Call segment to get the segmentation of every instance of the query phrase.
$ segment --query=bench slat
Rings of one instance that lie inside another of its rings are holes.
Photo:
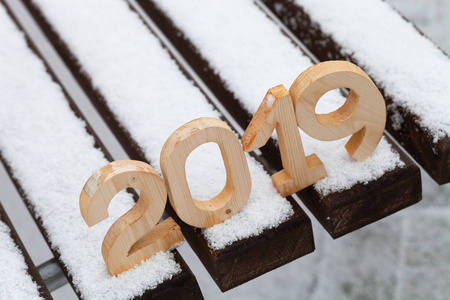
[[[147,160],[159,171],[159,155],[165,141],[176,128],[193,119],[200,117],[210,117],[221,118],[221,114],[216,111],[201,92],[186,78],[157,39],[148,30],[127,6],[126,2],[118,1],[98,3],[96,7],[78,3],[35,1],[24,1],[36,19],[107,122],[113,124],[112,129],[134,159]],[[272,185],[270,177],[258,162],[248,157],[254,187],[249,202],[244,209],[226,222],[204,230],[195,229],[184,224],[178,219],[184,235],[221,289],[225,291],[295,259],[313,251],[314,247],[310,220],[293,199],[286,200],[279,195]],[[201,172],[195,174],[193,189],[203,194],[212,196],[211,189],[222,175],[217,160],[207,161],[212,163],[208,170],[216,170],[216,176],[205,177]],[[211,158],[214,152],[210,148],[199,150],[205,158]],[[271,212],[271,219],[265,216],[267,210]],[[201,164],[202,156],[197,161],[196,167]],[[97,42],[89,44],[92,39]],[[71,15],[68,20],[66,13]]]
[[[252,115],[258,107],[265,92],[262,87],[271,87],[283,82],[287,88],[299,73],[312,65],[312,61],[284,35],[274,23],[253,3],[242,1],[221,4],[198,1],[181,4],[171,1],[156,1],[138,0],[141,5],[205,81],[243,126],[247,126]],[[324,163],[328,176],[311,187],[299,193],[300,197],[332,236],[336,238],[417,202],[421,199],[420,176],[418,167],[387,139],[383,139],[370,159],[362,163],[348,161],[348,155],[343,147],[345,140],[324,143],[302,134],[305,151],[317,153]],[[262,150],[270,162],[281,170],[278,151],[274,141]],[[330,105],[343,103],[344,99],[339,93],[331,92],[325,96]],[[404,179],[400,185],[397,180],[400,176]]]
[[[183,299],[203,299],[195,278],[177,251],[161,253],[148,260],[138,267],[117,277],[113,277],[108,273],[101,254],[101,243],[106,232],[113,222],[134,205],[132,195],[122,191],[109,208],[110,218],[92,228],[88,228],[81,216],[78,205],[79,194],[87,178],[96,170],[107,163],[110,157],[90,128],[81,118],[80,114],[72,101],[58,83],[55,76],[48,70],[33,46],[28,39],[29,48],[18,26],[11,21],[3,7],[0,5],[0,16],[2,40],[0,47],[0,88],[2,92],[0,118],[0,158],[31,211],[34,218],[78,296],[84,299],[98,299],[99,295],[108,298],[122,299],[139,298],[165,299],[172,297]]]
[[[1,266],[0,271],[0,298],[13,300],[16,299],[53,299],[43,281],[13,226],[2,205],[0,203],[0,262]]]
[[[395,138],[440,185],[450,182],[450,81],[450,58],[441,51],[426,37],[405,18],[397,12],[385,1],[378,0],[362,1],[355,0],[335,1],[321,0],[317,1],[289,0],[262,0],[305,45],[321,60],[344,59],[357,63],[371,76],[384,95],[388,111],[387,129]]]
[[[175,1],[161,1],[137,0],[140,4],[181,53],[238,121],[245,127],[257,109],[268,88],[282,83],[288,88],[299,73],[311,66],[312,62],[256,5],[249,1],[217,2],[192,1],[181,4]],[[305,151],[317,154],[324,163],[328,176],[311,187],[300,192],[299,196],[331,235],[335,238],[339,237],[415,203],[421,199],[420,170],[401,150],[384,138],[372,156],[363,163],[349,161],[347,153],[343,147],[345,140],[324,143],[302,134]],[[266,157],[276,168],[281,169],[278,150],[273,141],[262,149]],[[345,99],[339,92],[330,92],[323,108],[329,111],[338,104],[342,104]]]

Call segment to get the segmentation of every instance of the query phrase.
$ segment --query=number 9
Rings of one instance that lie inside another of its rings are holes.
[[[376,86],[363,70],[351,63],[344,61],[328,61],[313,66],[299,75],[291,86],[289,91],[294,104],[297,123],[302,130],[313,138],[326,141],[336,140],[347,136],[352,135],[345,146],[350,156],[359,161],[363,161],[371,155],[377,146],[383,134],[386,121],[386,109],[383,97]],[[320,98],[329,90],[344,87],[351,89],[346,101],[339,109],[327,114],[315,114],[315,107]]]

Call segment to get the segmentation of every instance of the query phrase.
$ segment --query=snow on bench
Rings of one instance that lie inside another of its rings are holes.
[[[281,83],[288,88],[297,76],[314,63],[270,20],[260,8],[250,1],[195,1],[181,2],[173,0],[138,0],[140,4],[198,73],[227,108],[244,127],[248,125],[251,116],[255,113],[268,89]],[[301,132],[306,153],[316,153],[323,162],[328,176],[299,194],[303,200],[333,237],[338,237],[419,201],[421,196],[419,169],[401,150],[393,145],[384,137],[371,157],[362,163],[352,160],[345,150],[344,145],[348,138],[330,142],[325,142],[314,139]],[[339,107],[346,100],[338,91],[330,91],[318,105],[319,112],[329,112]],[[279,154],[277,148],[273,147],[265,150],[266,158],[274,164],[278,162]],[[404,181],[400,184],[398,178]]]
[[[160,171],[159,158],[164,142],[174,130],[191,120],[201,117],[222,118],[221,114],[215,110],[198,88],[181,72],[179,67],[159,41],[128,6],[125,1],[98,1],[88,4],[77,1],[65,1],[61,2],[38,0],[28,2],[28,7],[91,98],[112,128],[132,157],[149,161],[156,170]],[[223,292],[314,250],[310,220],[294,200],[282,198],[274,187],[270,177],[259,162],[247,155],[252,181],[252,191],[249,201],[241,211],[223,223],[201,230],[183,224],[173,213],[172,217],[182,226],[183,233]],[[189,186],[196,199],[209,199],[220,191],[225,181],[225,170],[216,145],[208,144],[200,147],[190,155],[187,164]]]
[[[0,291],[0,299],[16,300],[27,299],[33,300],[42,299],[52,299],[52,298],[37,270],[28,254],[2,206],[0,205]]]
[[[80,298],[87,299],[96,299],[100,296],[109,299],[129,299],[143,295],[150,295],[154,292],[163,293],[162,287],[168,289],[170,295],[178,289],[170,286],[172,279],[181,292],[189,296],[182,285],[190,286],[186,278],[197,283],[177,252],[161,252],[135,268],[115,277],[111,276],[106,267],[101,254],[101,245],[104,237],[111,224],[134,205],[132,195],[122,191],[112,203],[109,209],[110,218],[91,228],[87,226],[81,216],[79,208],[79,195],[85,182],[93,172],[108,162],[101,150],[94,147],[96,141],[92,135],[87,132],[85,123],[72,111],[61,87],[53,81],[44,64],[27,45],[24,35],[8,16],[3,6],[0,5],[0,97],[0,157],[15,181],[28,205],[33,208],[33,213],[67,276]],[[17,287],[17,296],[28,291],[24,287]],[[3,235],[8,234],[3,229]],[[4,279],[0,279],[1,286]]]
[[[391,7],[388,2],[379,0],[346,0],[342,1],[324,0],[263,0],[307,47],[321,60],[338,59],[349,59],[361,66],[373,79],[383,92],[386,100],[388,115],[387,129],[440,185],[450,181],[450,58],[446,55],[431,41],[420,32],[408,21]]]

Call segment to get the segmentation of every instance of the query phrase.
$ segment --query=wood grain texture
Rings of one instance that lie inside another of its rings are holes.
[[[114,222],[107,232],[102,244],[102,256],[111,275],[117,275],[131,268],[161,251],[168,251],[178,244],[184,241],[180,228],[171,217],[157,224],[163,214],[167,198],[165,183],[156,171],[149,165],[141,161],[125,160],[120,160],[109,163],[98,170],[88,179],[81,192],[79,201],[81,213],[89,228],[108,218],[108,208],[111,201],[116,194],[127,188],[134,188],[140,190],[140,195],[135,206]]]
[[[323,164],[316,154],[306,156],[304,150],[296,119],[293,102],[290,94],[282,84],[269,90],[257,111],[253,117],[242,138],[244,151],[249,152],[264,146],[269,140],[274,130],[276,130],[279,144],[280,154],[284,169],[272,175],[272,179],[275,186],[283,197],[291,195],[311,185],[326,176],[325,168]]]
[[[386,121],[386,109],[383,97],[368,75],[359,67],[346,61],[327,61],[315,65],[302,72],[294,81],[289,91],[293,99],[298,125],[304,132],[316,139],[327,141],[335,140],[352,135],[345,147],[350,156],[359,161],[363,161],[371,155],[379,143],[383,134]],[[344,104],[335,111],[325,114],[315,114],[315,108],[317,103],[324,94],[336,88],[349,88],[350,91]]]
[[[166,141],[161,152],[160,161],[161,168],[168,188],[170,202],[179,217],[186,223],[192,226],[203,228],[211,227],[229,218],[241,210],[248,201],[251,191],[251,179],[247,161],[239,141],[228,125],[221,120],[203,117],[189,122],[174,131]],[[186,175],[186,161],[191,152],[199,146],[209,142],[214,142],[219,146],[226,171],[226,183],[221,192],[213,198],[207,201],[200,201],[192,198]]]
[[[444,184],[450,182],[450,137],[446,136],[435,143],[433,141],[433,136],[424,128],[419,123],[420,118],[405,107],[397,105],[393,105],[393,99],[380,88],[386,102],[388,116],[387,121],[386,128],[392,135],[413,157],[427,172],[438,184]],[[308,14],[300,7],[296,5],[290,0],[262,0],[294,34],[297,37],[312,51],[317,58],[323,61],[328,60],[347,60],[358,64],[357,59],[347,51],[343,51],[341,46],[331,37],[322,31],[320,25],[312,21]],[[404,121],[401,125],[400,130],[396,125],[394,130],[392,115],[402,115]],[[416,28],[419,34],[425,35],[420,30]],[[378,82],[374,83],[381,86]]]
[[[181,272],[160,284],[154,289],[148,290],[139,296],[135,297],[136,300],[141,299],[194,299],[204,299],[194,275],[176,249],[171,251],[174,253],[175,260],[181,267]],[[84,121],[86,125],[86,130],[94,139],[94,146],[102,151],[109,161],[113,160],[109,152],[98,137],[77,106],[46,62],[35,46],[28,37],[27,33],[23,29],[17,21],[9,8],[3,0],[0,0],[0,3],[4,5],[8,13],[20,29],[24,34],[28,45],[31,51],[42,60],[46,69],[53,81],[57,83],[61,88],[68,102],[70,107],[76,116]],[[37,216],[31,203],[28,199],[27,195],[17,179],[13,175],[12,167],[9,165],[0,152],[0,160],[3,164],[12,181],[26,205],[39,229],[42,235],[46,241],[53,255],[57,260],[70,285],[71,285],[78,298],[83,299],[76,285],[73,281],[68,269],[66,268],[59,252],[53,248],[49,239],[41,218]],[[31,6],[31,2],[27,4]]]
[[[225,284],[221,284],[224,275],[221,270],[222,265],[211,262],[216,260],[217,254],[209,248],[200,230],[184,224],[177,219],[173,209],[167,204],[166,210],[179,224],[186,239],[193,241],[191,245],[206,267],[211,270],[210,274],[217,274],[216,281],[223,292],[259,276],[293,260],[314,251],[314,242],[312,234],[312,228],[310,220],[306,214],[292,198],[287,198],[294,208],[294,215],[288,220],[277,228],[265,230],[265,235],[242,240],[231,245],[220,253],[227,253],[223,257],[230,265],[234,261],[239,262],[240,252],[249,249],[267,249],[261,245],[263,239],[276,254],[273,263],[269,263],[270,259],[265,260],[264,250],[256,255],[262,262],[257,264],[255,260],[251,270],[239,277],[233,278],[233,274],[243,274],[239,270],[240,264],[230,268],[235,272],[230,273]],[[69,68],[79,83],[129,155],[133,159],[145,161],[145,157],[142,150],[127,130],[123,128],[118,120],[109,108],[104,98],[93,85],[91,80],[86,73],[82,71],[79,62],[38,9],[28,0],[22,0],[28,9]],[[280,241],[285,240],[284,236],[289,236],[293,232],[288,229],[297,226],[297,230],[293,233],[299,238],[285,239],[291,241],[286,245]],[[292,252],[284,250],[285,247],[296,250]],[[280,252],[288,254],[283,257],[278,256]],[[254,158],[264,165],[255,155]],[[194,244],[203,246],[194,248]],[[281,227],[287,229],[280,232]],[[257,246],[251,246],[257,242]],[[293,248],[293,244],[298,245]],[[207,266],[208,262],[212,263]]]
[[[331,235],[335,238],[339,237],[380,219],[394,212],[420,201],[422,197],[420,178],[420,170],[405,154],[399,147],[391,143],[393,148],[399,153],[406,166],[405,168],[397,168],[385,174],[380,178],[371,182],[367,185],[358,184],[349,189],[339,193],[333,193],[324,198],[319,195],[311,186],[298,193],[302,200]],[[239,104],[239,100],[234,96],[233,92],[205,58],[201,54],[191,41],[174,24],[151,0],[136,0],[164,33],[211,90],[243,128],[247,127],[253,116]],[[339,206],[343,203],[365,203],[360,210],[351,210],[347,212],[346,225],[341,221],[338,232],[328,225],[331,218],[331,213],[327,206],[320,204],[322,200]],[[265,158],[277,171],[283,168],[276,142],[272,139],[261,149]],[[374,199],[378,199],[376,203],[382,202],[391,207],[390,213],[388,208],[381,205],[376,206],[372,203]],[[441,157],[450,162],[450,156]],[[317,30],[312,28],[306,27],[302,30]],[[374,208],[373,215],[370,210],[371,204]],[[341,57],[331,57],[335,60],[342,59]],[[398,185],[400,177],[403,186]],[[307,203],[314,203],[314,209]],[[366,198],[372,201],[364,202]],[[349,212],[354,213],[349,218]],[[389,100],[385,99],[388,105]],[[388,130],[390,125],[388,121]]]
[[[38,285],[38,289],[41,297],[47,300],[53,299],[38,271],[22,242],[20,238],[12,224],[6,212],[0,203],[0,220],[8,226],[10,230],[10,235],[14,242],[17,246],[22,254],[24,259],[27,266],[27,272],[31,277],[34,282]]]

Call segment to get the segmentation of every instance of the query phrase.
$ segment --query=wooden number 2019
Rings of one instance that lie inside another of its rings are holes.
[[[384,99],[378,89],[368,76],[360,68],[353,64],[345,61],[328,61],[313,66],[302,73],[294,82],[288,92],[282,85],[270,89],[245,132],[242,138],[244,151],[250,151],[262,147],[268,140],[275,128],[277,132],[283,167],[284,169],[272,176],[274,184],[283,196],[288,196],[312,184],[326,176],[325,170],[321,161],[315,154],[305,157],[302,143],[297,126],[316,139],[329,141],[352,135],[346,145],[347,152],[356,160],[362,161],[372,154],[382,137],[386,120],[386,112]],[[341,87],[351,88],[345,104],[337,110],[327,114],[315,114],[315,107],[318,101],[326,92]]]
[[[166,185],[171,204],[180,219],[191,226],[206,228],[222,222],[241,210],[249,198],[251,190],[250,173],[244,153],[263,146],[269,139],[273,131],[277,131],[282,161],[284,169],[272,176],[273,182],[283,196],[288,196],[326,177],[325,166],[314,153],[306,158],[298,127],[318,140],[333,140],[352,135],[345,147],[354,159],[361,161],[365,159],[374,151],[382,136],[386,119],[386,112],[383,97],[371,80],[360,68],[348,62],[338,61],[318,64],[303,72],[294,82],[288,92],[282,85],[270,89],[248,127],[242,138],[244,151],[234,133],[223,121],[210,118],[202,118],[194,120],[177,129],[166,141],[161,154],[161,167],[166,183],[149,164],[136,161],[115,161],[101,168],[91,176],[83,188],[80,198],[81,213],[87,224],[92,226],[108,217],[107,209],[112,198],[121,190],[130,187],[140,189],[140,196],[135,206],[112,225],[105,237],[102,247],[103,257],[111,274],[117,275],[159,251],[167,250],[183,240],[179,226],[170,218],[156,225],[163,213],[167,198]],[[215,197],[207,201],[199,201],[192,198],[186,178],[185,167],[186,159],[195,148],[210,141],[219,144],[227,174],[225,188]],[[344,105],[336,111],[324,115],[315,113],[315,106],[322,95],[331,90],[345,86],[351,90]]]

